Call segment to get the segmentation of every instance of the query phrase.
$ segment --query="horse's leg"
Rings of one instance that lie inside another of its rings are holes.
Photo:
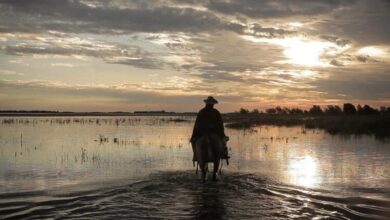
[[[223,163],[220,159],[220,166],[219,171],[219,175],[221,175],[222,171]]]
[[[206,142],[202,149],[201,157],[202,163],[202,180],[204,184],[206,180],[206,176],[208,171],[208,149],[207,145],[210,143]]]
[[[200,172],[201,170],[202,181],[205,182],[206,176],[206,170],[205,166],[207,165],[204,158],[204,153],[202,149],[203,148],[199,148],[197,151],[197,161],[199,166]]]
[[[216,159],[215,161],[214,159],[213,174],[213,181],[217,181],[217,175],[216,177],[219,167],[220,159]]]
[[[222,146],[221,138],[216,135],[213,135],[212,138],[212,143],[213,149],[212,147],[213,153],[213,164],[214,162],[213,171],[213,180],[216,181],[217,179],[217,173],[219,168],[221,155],[222,151]]]
[[[202,178],[202,182],[205,183],[206,177],[206,171],[207,173],[206,168],[206,163],[200,163],[200,166]]]

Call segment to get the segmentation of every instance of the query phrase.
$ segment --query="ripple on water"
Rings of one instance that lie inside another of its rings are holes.
[[[15,193],[5,193],[0,196],[0,218],[24,218],[28,219],[51,218],[100,218],[104,219],[119,218],[194,219],[256,219],[260,218],[267,219],[284,219],[301,218],[320,219],[324,218],[339,219],[386,219],[390,214],[390,199],[379,199],[343,196],[335,192],[313,190],[277,184],[259,176],[249,174],[227,173],[217,182],[209,182],[202,184],[200,180],[194,177],[193,171],[183,172],[161,172],[154,174],[138,182],[123,186],[64,194],[59,194],[43,191],[35,191]]]

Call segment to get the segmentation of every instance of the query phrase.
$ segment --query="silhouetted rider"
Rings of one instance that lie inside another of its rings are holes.
[[[196,140],[200,137],[204,135],[208,135],[215,134],[219,136],[222,140],[227,141],[227,137],[225,136],[223,123],[221,115],[218,110],[214,108],[214,104],[219,102],[211,96],[204,100],[206,106],[198,112],[191,139],[192,148],[194,153],[194,148]],[[195,161],[195,153],[193,159]],[[228,155],[223,155],[226,156]]]

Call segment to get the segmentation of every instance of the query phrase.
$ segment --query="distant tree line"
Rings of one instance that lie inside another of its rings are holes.
[[[390,114],[390,107],[383,106],[377,109],[372,107],[368,105],[358,105],[356,106],[350,103],[345,103],[342,107],[335,105],[328,105],[322,108],[318,105],[313,105],[309,110],[304,110],[297,108],[292,108],[282,107],[278,106],[274,108],[269,108],[264,111],[259,111],[258,109],[254,109],[251,111],[242,107],[239,111],[240,114],[268,114],[291,115],[307,114],[314,115],[339,115],[343,114],[348,115],[355,115],[355,114],[359,115],[382,114]]]

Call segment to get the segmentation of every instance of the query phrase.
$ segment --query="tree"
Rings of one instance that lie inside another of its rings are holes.
[[[387,108],[385,106],[381,106],[379,109],[380,113],[384,114],[385,112],[386,114]]]
[[[349,114],[347,115],[356,114],[356,109],[354,105],[350,103],[344,103],[343,108],[344,115],[345,114]]]
[[[334,115],[341,114],[342,112],[341,108],[337,105],[328,105],[326,109],[325,108],[325,113],[329,115]]]
[[[290,114],[290,109],[286,107],[285,106],[282,110],[282,114]]]
[[[360,114],[364,114],[364,111],[361,105],[359,104],[357,107],[357,113]]]
[[[275,114],[276,112],[277,111],[273,108],[268,108],[270,109],[266,109],[266,113],[271,114]]]
[[[275,107],[275,109],[277,114],[281,114],[282,112],[282,108],[279,106]]]
[[[368,105],[364,105],[363,107],[360,105],[358,105],[357,108],[357,113],[360,114],[373,114],[377,113],[377,110],[373,108]]]
[[[249,112],[249,110],[248,109],[240,108],[240,109],[239,113],[242,114],[248,114]]]
[[[254,114],[259,114],[259,110],[257,109],[253,109],[251,113]]]
[[[390,113],[390,107],[382,106],[380,108],[380,113],[382,114],[386,114]]]
[[[298,108],[294,108],[290,109],[290,112],[288,113],[293,114],[302,114],[303,112],[304,111]]]
[[[373,108],[368,105],[364,105],[363,110],[364,114],[374,114],[378,111],[377,110]]]
[[[320,106],[318,105],[314,105],[309,109],[309,113],[312,114],[322,114],[323,112]]]

